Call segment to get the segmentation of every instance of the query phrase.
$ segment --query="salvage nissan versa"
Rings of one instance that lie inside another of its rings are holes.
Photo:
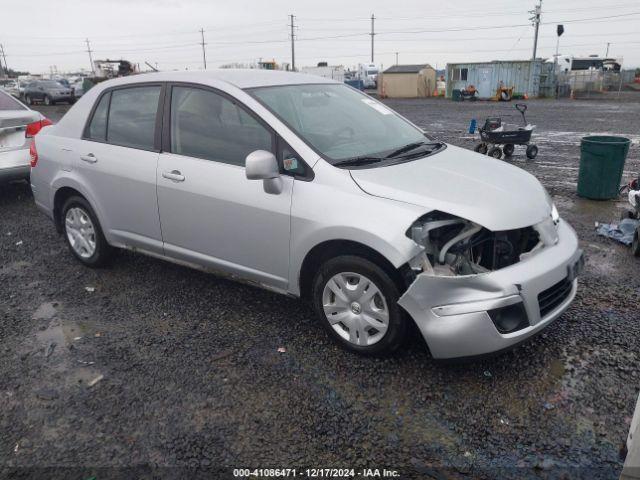
[[[533,176],[512,165],[427,138],[423,131],[381,103],[341,83],[291,72],[244,70],[147,74],[107,81],[89,90],[58,124],[42,129],[32,150],[31,183],[37,205],[55,222],[77,260],[90,267],[104,265],[118,246],[177,262],[218,272],[280,292],[310,299],[324,328],[340,344],[359,353],[377,354],[398,348],[414,321],[435,358],[472,357],[508,348],[540,331],[567,308],[575,296],[583,256],[573,229],[561,219],[547,192]]]

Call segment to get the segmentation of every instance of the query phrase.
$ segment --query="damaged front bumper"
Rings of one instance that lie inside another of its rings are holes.
[[[427,343],[434,358],[445,359],[483,355],[509,348],[536,334],[566,310],[575,296],[577,285],[576,275],[582,270],[583,258],[575,232],[566,222],[560,220],[558,227],[558,240],[555,245],[543,248],[535,254],[515,264],[492,272],[462,276],[436,276],[421,272],[398,302],[414,319]],[[496,322],[500,310],[513,312],[521,311],[525,321],[507,323],[505,328]]]

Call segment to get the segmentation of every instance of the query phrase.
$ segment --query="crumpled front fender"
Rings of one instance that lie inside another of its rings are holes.
[[[572,285],[568,296],[552,311],[541,318],[538,297],[540,293],[566,279],[575,265],[580,262],[582,255],[575,233],[567,223],[560,221],[558,228],[558,244],[543,249],[534,255],[506,268],[487,273],[464,276],[438,276],[420,273],[398,302],[414,319],[435,358],[451,358],[482,355],[507,348],[534,334],[560,315],[570,304],[576,294],[577,280],[570,278]],[[488,314],[488,310],[509,305],[522,301],[527,314],[530,326],[512,333],[504,334],[499,333]]]

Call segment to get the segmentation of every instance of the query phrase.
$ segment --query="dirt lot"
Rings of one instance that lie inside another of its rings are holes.
[[[538,158],[531,163],[519,149],[512,162],[537,176],[552,194],[562,215],[576,228],[588,260],[575,304],[540,336],[517,349],[496,358],[463,365],[445,365],[432,361],[421,339],[413,338],[401,352],[388,359],[361,358],[340,350],[326,337],[307,306],[297,301],[139,255],[124,252],[108,270],[89,270],[74,261],[49,221],[35,210],[28,185],[18,184],[0,188],[0,473],[22,477],[35,472],[14,467],[54,467],[47,474],[61,478],[133,476],[119,468],[132,467],[144,478],[177,476],[181,467],[217,479],[214,467],[338,467],[398,469],[403,478],[618,478],[622,465],[618,452],[625,439],[639,387],[640,333],[640,263],[624,248],[594,235],[594,221],[615,220],[623,203],[582,201],[575,196],[580,137],[589,133],[619,133],[634,139],[625,174],[628,179],[640,170],[640,98],[623,101],[530,101],[529,120],[537,125]],[[512,104],[453,102],[441,100],[400,100],[386,102],[436,137],[471,149],[475,143],[465,131],[471,118],[499,115],[512,122],[520,121]],[[41,108],[46,115],[56,119],[66,107]]]

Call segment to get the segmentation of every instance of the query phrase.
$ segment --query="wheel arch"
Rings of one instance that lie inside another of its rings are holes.
[[[59,233],[62,233],[62,208],[64,204],[70,197],[77,196],[84,198],[85,200],[89,201],[81,192],[72,187],[68,186],[63,186],[56,190],[54,194],[53,205],[53,216],[54,222],[56,229]]]
[[[303,261],[300,270],[298,280],[301,298],[305,299],[309,299],[311,295],[312,284],[315,273],[322,264],[332,258],[344,255],[353,255],[361,257],[371,261],[384,270],[392,279],[396,284],[400,292],[404,292],[409,284],[407,280],[411,270],[406,263],[397,268],[381,253],[373,248],[357,241],[342,239],[334,239],[321,242],[316,245],[308,252]]]

